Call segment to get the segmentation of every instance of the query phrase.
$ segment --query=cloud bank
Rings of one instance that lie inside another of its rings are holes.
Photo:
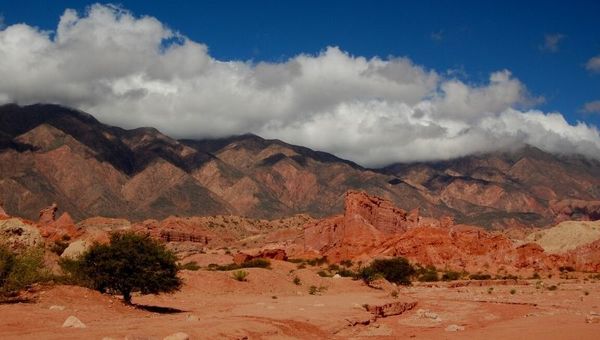
[[[83,16],[72,10],[65,10],[54,32],[46,32],[25,24],[11,25],[0,31],[0,103],[17,102],[21,104],[48,102],[72,106],[90,112],[103,122],[126,127],[153,126],[172,136],[191,138],[220,137],[249,132],[329,152],[368,166],[377,166],[399,161],[414,161],[446,159],[470,154],[514,147],[527,143],[551,152],[578,153],[600,159],[600,134],[596,127],[580,123],[571,126],[558,112],[543,112],[533,109],[540,98],[532,98],[524,85],[506,69],[492,73],[485,84],[469,84],[418,65],[406,58],[367,58],[351,55],[337,47],[327,47],[317,55],[301,54],[279,63],[216,60],[209,54],[207,46],[191,40],[151,17],[136,17],[124,9],[112,6],[92,5]]]

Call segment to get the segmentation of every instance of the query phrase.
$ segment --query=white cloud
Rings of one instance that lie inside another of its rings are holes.
[[[123,9],[111,6],[93,5],[83,17],[71,9],[64,12],[55,32],[45,32],[24,24],[10,26],[0,31],[0,78],[12,80],[0,82],[0,101],[21,103],[50,102],[73,106],[90,112],[106,123],[127,127],[153,126],[174,137],[218,137],[250,132],[330,152],[365,165],[374,166],[399,161],[442,159],[511,147],[527,143],[554,152],[577,152],[600,159],[600,134],[596,128],[582,123],[571,125],[558,113],[544,113],[530,108],[541,99],[531,97],[522,83],[506,70],[493,73],[485,84],[469,84],[418,65],[406,58],[367,58],[351,55],[336,47],[328,47],[316,55],[301,54],[279,63],[258,63],[218,60],[209,55],[207,46],[191,40],[150,17],[136,17]]]
[[[554,33],[556,34],[546,34],[544,38],[544,43],[541,45],[539,47],[541,51],[554,53],[558,52],[560,48],[560,44],[566,37],[566,35],[558,33]]]
[[[590,58],[586,64],[586,69],[591,72],[594,72],[599,73],[600,71],[600,55]]]

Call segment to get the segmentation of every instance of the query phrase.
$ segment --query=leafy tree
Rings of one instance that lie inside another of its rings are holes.
[[[120,293],[127,304],[131,303],[131,293],[138,291],[144,294],[157,294],[161,292],[172,292],[178,290],[181,286],[181,279],[177,277],[179,269],[176,263],[176,256],[160,243],[145,235],[140,235],[130,232],[116,233],[111,235],[110,244],[94,244],[78,261],[78,265],[74,266],[88,281],[94,289],[104,293]]]
[[[357,276],[359,278],[367,282],[372,281],[379,277],[382,277],[391,282],[404,285],[410,285],[410,279],[416,272],[412,265],[405,258],[399,257],[388,259],[376,259],[367,267],[361,268]]]

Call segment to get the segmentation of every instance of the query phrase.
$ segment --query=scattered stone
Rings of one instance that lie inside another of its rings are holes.
[[[65,306],[57,305],[53,305],[48,308],[51,310],[56,310],[61,311],[65,310]]]
[[[445,331],[450,332],[463,331],[465,328],[462,326],[454,324],[451,324],[445,328]]]
[[[381,305],[366,305],[365,308],[366,310],[375,315],[375,317],[385,317],[402,314],[403,313],[414,308],[418,303],[415,301],[400,301],[396,302],[393,302]]]
[[[586,317],[586,323],[600,323],[600,313],[594,312],[590,312]]]
[[[196,322],[200,320],[199,319],[198,316],[191,314],[186,317],[186,321],[192,322]]]
[[[172,334],[165,337],[163,340],[189,340],[189,335],[185,333],[181,332],[177,332],[177,333]]]
[[[338,274],[336,274],[331,278],[335,279],[339,279],[342,277]]]
[[[431,311],[420,309],[417,311],[417,315],[421,318],[425,318],[430,319],[436,322],[441,322],[442,320],[437,313]]]
[[[64,328],[86,328],[86,325],[77,318],[74,316],[69,316],[65,321],[62,326]]]

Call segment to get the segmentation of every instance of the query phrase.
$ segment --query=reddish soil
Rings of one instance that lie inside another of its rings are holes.
[[[80,287],[64,286],[46,287],[37,293],[37,302],[0,305],[0,339],[101,339],[107,337],[118,339],[159,339],[177,332],[185,332],[193,339],[339,339],[354,338],[387,339],[407,338],[438,339],[468,338],[473,339],[515,338],[534,339],[596,339],[600,328],[599,318],[589,313],[600,312],[600,282],[586,278],[565,280],[550,279],[522,281],[510,284],[504,281],[469,281],[466,287],[461,282],[417,284],[411,287],[396,287],[390,284],[376,290],[349,278],[325,278],[317,275],[318,267],[299,268],[290,262],[273,261],[273,269],[246,269],[250,274],[247,282],[234,281],[230,272],[183,271],[185,285],[181,291],[174,294],[154,296],[134,296],[133,303],[147,307],[143,309],[123,305],[119,297],[104,295]],[[417,302],[415,307],[401,314],[378,318],[364,309],[363,304],[380,305],[404,301]],[[73,314],[88,327],[83,329],[61,328],[63,322]],[[311,285],[327,287],[317,295],[309,295],[308,290]],[[452,332],[445,330],[453,324],[465,329]],[[301,285],[292,283],[295,276],[300,277]],[[559,288],[553,292],[546,288],[555,284]],[[391,291],[398,291],[398,297],[392,297]]]

